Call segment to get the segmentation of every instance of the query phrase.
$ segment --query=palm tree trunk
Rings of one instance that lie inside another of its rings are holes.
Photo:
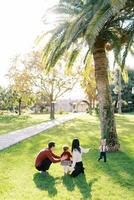
[[[119,88],[118,99],[118,113],[121,114],[122,114],[122,101],[121,88],[121,73],[119,69],[118,72],[118,84]]]
[[[107,144],[109,148],[109,151],[115,151],[119,150],[119,144],[116,130],[116,126],[114,116],[114,112],[113,110],[111,96],[109,86],[108,74],[107,70],[108,66],[108,60],[106,56],[105,47],[105,42],[99,39],[97,39],[95,43],[93,51],[93,55],[95,66],[95,74],[96,82],[98,93],[98,97],[100,113],[101,129],[101,138],[106,138],[107,140]]]

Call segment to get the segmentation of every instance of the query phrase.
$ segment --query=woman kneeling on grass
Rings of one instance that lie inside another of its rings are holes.
[[[74,177],[78,176],[80,173],[84,173],[84,169],[82,161],[82,155],[83,153],[87,153],[90,149],[91,148],[85,149],[81,147],[80,148],[80,143],[78,139],[76,138],[75,138],[72,143],[72,155],[73,157],[72,170],[71,176]]]

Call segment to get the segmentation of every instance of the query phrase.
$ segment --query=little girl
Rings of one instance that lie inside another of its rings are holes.
[[[70,171],[70,167],[72,162],[71,161],[72,156],[70,152],[69,151],[69,147],[66,145],[64,145],[63,148],[63,153],[61,155],[62,158],[63,156],[67,158],[66,159],[62,161],[61,160],[61,165],[62,165],[64,170],[64,174],[68,174]]]
[[[74,177],[78,176],[79,174],[84,173],[84,169],[82,159],[82,155],[83,153],[87,153],[90,149],[90,148],[85,149],[80,146],[80,143],[78,139],[76,137],[72,142],[72,150],[73,158],[72,169],[71,176]]]
[[[102,158],[104,158],[104,162],[106,162],[106,152],[108,149],[108,147],[106,145],[106,139],[101,139],[99,150],[100,150],[100,157],[98,159],[99,162]]]

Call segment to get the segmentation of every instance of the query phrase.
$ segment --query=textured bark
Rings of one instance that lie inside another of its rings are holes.
[[[108,66],[108,61],[106,56],[105,47],[105,42],[99,39],[97,39],[95,45],[94,44],[93,54],[95,66],[95,74],[96,82],[98,93],[98,97],[100,113],[101,131],[101,138],[106,138],[107,140],[107,144],[109,148],[109,151],[115,151],[119,150],[119,144],[116,130],[116,126],[114,117],[114,113],[112,105],[111,96],[109,86],[108,74],[107,70]]]

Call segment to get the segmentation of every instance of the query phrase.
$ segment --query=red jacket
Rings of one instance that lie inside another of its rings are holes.
[[[46,148],[47,149],[42,149],[44,150],[40,151],[35,160],[35,165],[36,167],[40,166],[41,162],[46,158],[49,158],[50,161],[54,163],[60,162],[61,161],[59,156],[56,156],[50,149]]]
[[[70,161],[72,159],[70,159],[72,156],[70,152],[68,151],[66,151],[62,153],[61,156],[62,158],[62,156],[66,156],[68,157],[64,160],[66,160]]]

